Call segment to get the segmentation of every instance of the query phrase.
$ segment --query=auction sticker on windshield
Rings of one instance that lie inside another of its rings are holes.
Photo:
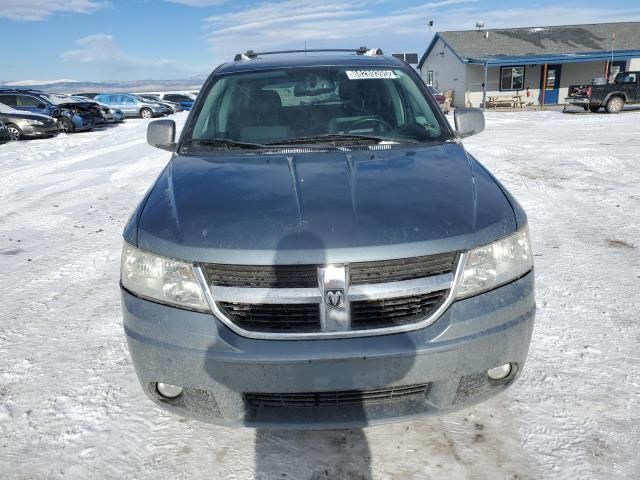
[[[369,79],[396,79],[395,73],[391,70],[356,70],[352,71],[346,71],[347,76],[350,80]]]

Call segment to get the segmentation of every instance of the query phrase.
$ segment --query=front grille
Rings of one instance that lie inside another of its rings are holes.
[[[260,288],[313,288],[318,286],[317,267],[313,265],[270,265],[266,266],[246,265],[204,264],[203,269],[209,283],[213,285],[229,287]]]
[[[351,285],[358,285],[408,280],[422,278],[449,273],[453,271],[456,262],[457,252],[427,256],[372,262],[351,263],[349,267]]]
[[[318,304],[248,304],[225,302],[218,302],[219,306],[234,323],[243,329],[258,332],[286,333],[315,332],[320,332],[320,316]]]
[[[246,404],[253,407],[317,407],[341,405],[365,405],[425,396],[429,384],[417,384],[391,387],[361,391],[357,390],[345,391],[321,392],[281,393],[245,393],[244,396]]]
[[[368,300],[351,302],[351,324],[353,330],[357,330],[401,326],[417,322],[430,315],[444,302],[447,296],[448,290],[441,290],[420,295],[387,299]]]
[[[238,333],[254,338],[278,337],[282,339],[295,338],[295,334],[330,334],[336,337],[345,336],[371,335],[375,333],[364,331],[413,325],[424,326],[435,321],[434,313],[446,302],[453,280],[453,275],[460,253],[450,253],[400,259],[335,265],[330,269],[317,265],[247,265],[199,264],[208,285],[212,286],[211,294],[217,306],[219,317]],[[326,305],[328,293],[337,288],[345,295],[342,305]]]

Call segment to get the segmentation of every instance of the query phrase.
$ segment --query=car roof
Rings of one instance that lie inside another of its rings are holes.
[[[311,54],[307,55],[301,54],[279,54],[277,55],[259,56],[253,59],[236,61],[223,64],[219,68],[216,73],[221,74],[235,73],[261,70],[265,69],[288,68],[322,66],[376,67],[407,67],[407,64],[397,58],[380,55],[373,56],[350,54]]]

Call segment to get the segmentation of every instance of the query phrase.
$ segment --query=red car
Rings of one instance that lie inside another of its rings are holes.
[[[430,91],[434,96],[441,108],[442,109],[444,108],[445,100],[445,95],[444,95],[438,90],[434,87],[430,85],[428,87]]]

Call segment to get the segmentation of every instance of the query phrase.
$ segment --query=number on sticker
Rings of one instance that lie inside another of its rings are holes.
[[[355,71],[346,71],[347,76],[350,80],[369,79],[396,79],[395,73],[391,70],[357,70]]]

